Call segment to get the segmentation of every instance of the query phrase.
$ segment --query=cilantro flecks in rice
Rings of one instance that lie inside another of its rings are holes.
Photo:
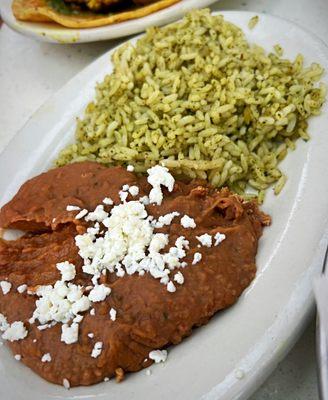
[[[177,176],[208,179],[215,187],[226,186],[243,196],[250,186],[258,191],[259,199],[263,198],[265,189],[274,183],[276,195],[280,192],[287,178],[278,167],[278,163],[286,156],[288,149],[294,149],[297,138],[308,140],[307,120],[310,116],[319,114],[325,98],[325,86],[317,83],[323,74],[323,69],[317,63],[304,68],[302,55],[298,55],[294,61],[281,58],[281,54],[267,53],[258,46],[249,44],[238,27],[224,20],[222,16],[212,16],[207,9],[188,13],[182,21],[161,28],[153,27],[134,45],[127,43],[116,50],[113,56],[114,71],[97,86],[95,101],[88,105],[83,118],[77,122],[76,143],[63,150],[57,161],[58,166],[77,161],[92,160],[109,165],[133,165],[136,172],[144,172],[151,166],[161,162]]]

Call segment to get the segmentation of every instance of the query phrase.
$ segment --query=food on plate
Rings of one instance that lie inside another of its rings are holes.
[[[87,9],[94,10],[99,10],[103,8],[108,8],[106,7],[111,6],[120,2],[120,0],[64,0],[64,2],[70,4],[75,5],[77,4],[85,6]]]
[[[12,8],[14,16],[19,20],[23,21],[38,22],[54,22],[68,28],[86,28],[97,27],[125,21],[145,16],[170,6],[181,0],[13,0]]]
[[[97,10],[106,9],[107,7],[112,5],[121,3],[122,4],[129,4],[129,1],[125,0],[64,0],[65,3],[78,4],[85,5],[88,9],[93,10]],[[133,4],[141,5],[155,3],[158,1],[156,0],[132,0]]]
[[[325,97],[325,86],[318,83],[324,71],[318,64],[303,67],[303,57],[299,55],[292,61],[282,58],[276,52],[268,53],[257,45],[248,43],[242,30],[219,15],[211,15],[209,10],[199,10],[188,13],[182,21],[161,28],[153,27],[134,44],[127,43],[116,50],[112,58],[114,70],[97,85],[95,99],[87,106],[83,117],[77,121],[76,142],[62,151],[57,161],[58,166],[87,159],[110,165],[126,165],[132,162],[136,171],[144,173],[149,167],[159,162],[168,167],[175,176],[206,179],[215,187],[227,186],[242,196],[250,187],[257,191],[261,200],[267,187],[274,183],[276,195],[282,188],[287,177],[279,168],[278,164],[294,146],[298,137],[308,141],[307,124],[310,116],[319,114]]]
[[[259,17],[260,16],[256,15],[254,16],[250,19],[248,24],[248,28],[251,29],[255,28],[256,24],[257,25],[259,21]]]
[[[256,271],[255,259],[258,243],[263,227],[270,223],[270,218],[259,210],[255,201],[247,202],[227,189],[217,190],[205,182],[195,180],[188,183],[176,181],[165,167],[157,165],[147,170],[147,176],[139,177],[132,172],[133,166],[108,168],[95,162],[81,162],[50,170],[26,182],[10,202],[0,210],[0,227],[5,228],[17,228],[27,231],[23,237],[12,241],[0,240],[0,332],[17,358],[47,380],[66,386],[89,385],[115,376],[120,381],[126,372],[137,371],[154,363],[166,361],[168,345],[178,343],[192,332],[193,327],[205,324],[214,313],[233,304],[254,278]]]

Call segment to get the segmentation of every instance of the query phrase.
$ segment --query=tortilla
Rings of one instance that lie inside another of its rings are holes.
[[[53,9],[47,4],[45,0],[14,0],[12,6],[13,14],[18,20],[34,22],[55,22],[65,27],[72,28],[87,28],[103,26],[142,17],[150,14],[174,4],[181,0],[159,0],[158,2],[143,6],[137,6],[131,10],[131,8],[121,12],[104,14],[98,14],[90,12],[82,12],[78,14],[63,14]]]

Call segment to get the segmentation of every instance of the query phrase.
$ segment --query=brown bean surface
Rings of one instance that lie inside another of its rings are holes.
[[[82,162],[51,170],[26,182],[15,196],[0,212],[0,227],[18,228],[28,231],[24,237],[14,241],[0,240],[0,280],[8,279],[14,286],[7,295],[0,294],[0,311],[12,322],[18,320],[24,321],[29,333],[25,339],[8,343],[14,354],[20,354],[23,362],[44,378],[60,385],[66,377],[72,386],[93,384],[118,373],[137,371],[152,364],[147,355],[151,350],[164,348],[172,344],[176,344],[191,333],[194,327],[205,324],[213,314],[233,304],[254,278],[256,271],[255,258],[262,227],[270,222],[269,218],[260,211],[254,202],[246,203],[225,189],[217,191],[199,181],[188,183],[176,182],[172,194],[165,191],[164,200],[161,206],[150,205],[145,208],[156,218],[169,212],[176,211],[194,218],[197,225],[195,229],[184,229],[180,223],[180,218],[175,218],[171,225],[155,230],[170,234],[170,247],[178,237],[182,235],[191,243],[185,260],[188,264],[182,271],[185,281],[174,293],[168,292],[165,286],[148,274],[143,276],[133,275],[120,278],[113,274],[104,275],[101,280],[112,288],[112,292],[104,301],[94,304],[95,315],[86,312],[80,325],[78,342],[70,345],[61,342],[61,323],[42,331],[37,328],[38,323],[32,324],[28,322],[34,311],[36,297],[27,293],[19,294],[16,289],[20,284],[26,284],[30,287],[47,284],[53,284],[61,277],[55,263],[68,260],[76,266],[77,274],[73,282],[84,286],[91,285],[91,276],[82,272],[83,261],[79,256],[74,240],[75,235],[85,230],[85,223],[73,219],[78,211],[66,212],[66,205],[77,205],[91,211],[106,197],[111,197],[117,205],[120,201],[118,194],[123,184],[139,185],[141,196],[149,193],[150,188],[145,178],[140,178],[120,167],[110,168],[91,162]],[[199,248],[196,236],[206,233],[213,235],[218,232],[226,234],[226,239],[218,246]],[[98,358],[91,358],[92,346],[99,341],[103,342],[103,350]],[[203,258],[197,265],[191,265],[195,251],[201,251]],[[51,362],[41,363],[41,356],[46,353],[51,353]],[[109,318],[109,310],[113,307],[118,313],[114,322]],[[95,335],[92,339],[87,336],[91,332]]]

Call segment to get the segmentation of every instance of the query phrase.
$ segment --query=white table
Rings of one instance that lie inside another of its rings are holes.
[[[29,117],[44,101],[84,67],[98,56],[120,41],[115,41],[78,45],[57,45],[40,43],[19,35],[3,24],[0,30],[0,152],[17,131],[22,127]],[[316,385],[314,339],[314,323],[312,322],[300,340],[291,352],[262,387],[252,396],[251,400],[314,400],[318,398]],[[237,9],[268,13],[290,19],[315,33],[328,44],[328,0],[223,0],[217,2],[212,8],[216,10]]]

